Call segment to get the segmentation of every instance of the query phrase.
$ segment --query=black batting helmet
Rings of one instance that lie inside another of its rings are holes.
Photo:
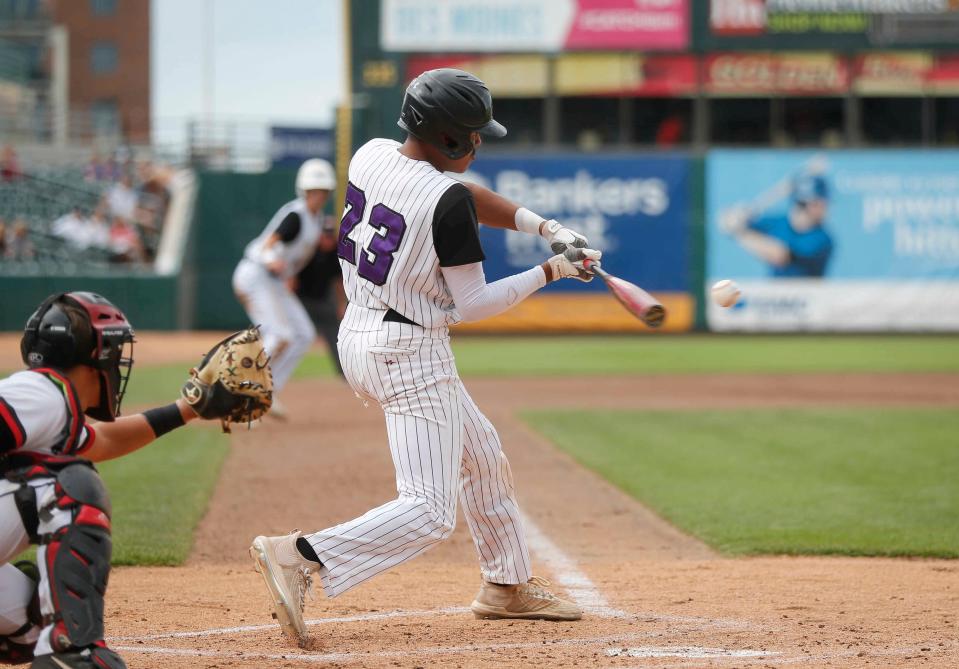
[[[506,136],[506,128],[492,118],[492,97],[486,85],[478,78],[464,71],[451,68],[443,68],[423,72],[409,84],[405,94],[398,123],[399,127],[421,140],[438,148],[448,157],[454,159],[462,158],[474,149],[470,136],[473,131],[494,137]]]
[[[98,420],[111,421],[118,415],[133,362],[132,347],[134,332],[123,313],[114,305],[102,296],[89,292],[72,292],[50,295],[33,313],[26,324],[20,345],[23,362],[31,369],[47,367],[64,370],[79,364],[88,365],[98,370],[100,378],[100,400],[97,406],[87,408],[86,414]]]

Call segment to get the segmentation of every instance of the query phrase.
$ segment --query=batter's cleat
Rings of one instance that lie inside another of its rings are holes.
[[[546,579],[534,576],[526,583],[514,585],[503,585],[484,582],[476,598],[471,605],[471,610],[478,619],[505,619],[509,618],[550,620],[555,621],[570,621],[579,620],[582,616],[582,611],[575,603],[559,598],[547,589],[550,584]]]
[[[296,530],[288,535],[276,537],[257,536],[249,549],[255,564],[255,570],[261,574],[274,603],[275,612],[274,616],[285,635],[301,647],[305,647],[307,639],[307,631],[303,616],[306,594],[311,593],[312,579],[312,569],[305,565],[308,561],[300,556],[296,546],[296,541],[302,533]]]

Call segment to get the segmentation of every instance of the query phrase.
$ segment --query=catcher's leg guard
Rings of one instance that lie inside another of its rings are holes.
[[[27,608],[27,622],[21,627],[8,635],[0,635],[0,664],[18,664],[25,663],[32,659],[36,636],[42,625],[38,589],[40,578],[39,570],[33,562],[27,561],[19,561],[14,565],[34,582],[34,591]]]
[[[41,507],[41,518],[53,507],[71,514],[72,522],[41,536],[41,550],[38,555],[43,560],[49,591],[50,610],[44,609],[44,622],[52,627],[49,638],[50,647],[56,653],[85,649],[102,640],[104,632],[103,618],[104,596],[108,578],[112,548],[109,517],[111,508],[106,490],[94,469],[84,464],[67,466],[58,473],[54,499]]]
[[[101,643],[79,651],[40,656],[36,657],[30,667],[32,669],[127,669],[125,662],[115,653],[106,647]]]

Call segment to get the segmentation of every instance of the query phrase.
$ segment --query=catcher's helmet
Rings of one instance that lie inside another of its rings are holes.
[[[506,128],[492,118],[492,97],[486,85],[478,78],[464,71],[451,68],[428,70],[421,74],[410,83],[405,94],[398,123],[399,127],[421,140],[438,148],[451,159],[459,159],[473,151],[473,144],[470,138],[472,131],[495,137],[506,136]]]
[[[87,408],[85,413],[92,418],[111,422],[120,412],[120,407],[133,362],[132,349],[134,333],[124,314],[110,302],[101,296],[90,292],[71,292],[51,295],[33,313],[26,324],[20,345],[23,362],[31,369],[49,367],[65,370],[79,364],[91,366],[99,371],[100,383],[100,400],[97,406]],[[70,311],[75,315],[71,320]]]
[[[336,185],[336,176],[333,166],[326,160],[315,158],[305,161],[300,167],[297,174],[295,185],[296,192],[301,198],[305,191],[318,189],[333,191]]]

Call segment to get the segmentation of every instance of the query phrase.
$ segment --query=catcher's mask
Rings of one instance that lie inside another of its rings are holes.
[[[492,96],[484,83],[474,75],[451,67],[425,71],[410,83],[405,94],[398,123],[399,127],[423,141],[435,146],[451,159],[459,159],[474,151],[473,133],[502,138],[507,134],[506,128],[492,118]]]
[[[20,346],[23,361],[31,369],[48,367],[66,370],[78,364],[88,365],[98,370],[100,382],[100,400],[96,406],[88,407],[85,412],[90,417],[103,421],[113,421],[120,413],[120,407],[133,363],[134,332],[123,313],[104,297],[91,292],[72,292],[50,295],[37,309],[26,324]]]

